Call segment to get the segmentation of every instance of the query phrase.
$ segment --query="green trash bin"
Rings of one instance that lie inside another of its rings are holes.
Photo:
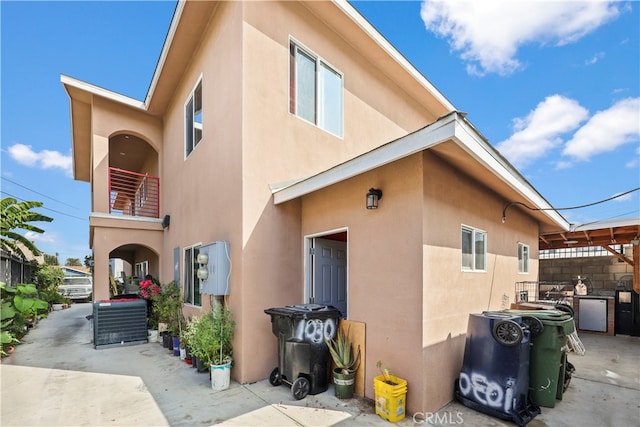
[[[567,361],[566,353],[568,349],[568,336],[576,331],[573,318],[570,313],[558,310],[504,310],[510,313],[522,316],[523,323],[529,323],[530,330],[532,335],[531,343],[529,373],[529,390],[532,401],[540,406],[554,408],[556,400],[561,400],[563,396]]]

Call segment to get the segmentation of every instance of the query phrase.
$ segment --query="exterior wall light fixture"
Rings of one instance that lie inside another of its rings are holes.
[[[380,189],[370,188],[366,196],[366,208],[369,209],[377,209],[378,207],[378,202],[382,197],[383,193]]]

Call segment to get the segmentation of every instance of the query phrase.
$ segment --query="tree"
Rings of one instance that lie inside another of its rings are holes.
[[[21,234],[16,230],[24,230],[42,234],[44,230],[32,224],[34,222],[50,222],[54,219],[31,210],[40,207],[44,204],[38,201],[25,201],[17,202],[16,198],[7,197],[0,200],[1,225],[0,228],[0,246],[2,250],[8,251],[19,255],[24,259],[28,259],[22,248],[26,248],[35,256],[42,254],[31,241]]]
[[[68,266],[83,266],[78,258],[68,258],[66,261],[65,265]]]
[[[93,267],[94,263],[93,256],[94,255],[84,256],[84,266],[91,269],[92,273],[93,271]]]
[[[55,266],[59,265],[59,263],[57,255],[54,255],[44,254],[44,258],[45,264]]]
[[[59,267],[50,265],[41,265],[37,270],[35,275],[38,289],[43,290],[57,289],[57,287],[63,284],[64,272]]]

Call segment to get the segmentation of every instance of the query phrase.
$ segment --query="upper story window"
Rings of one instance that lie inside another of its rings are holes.
[[[343,76],[322,59],[308,50],[303,48],[298,44],[291,42],[290,47],[290,112],[339,137],[343,136]]]
[[[529,246],[522,243],[518,243],[518,273],[529,273]]]
[[[461,226],[461,233],[462,265],[462,271],[486,271],[486,257],[487,237],[486,232],[466,226]]]
[[[202,105],[202,80],[200,79],[190,95],[185,107],[185,158],[188,157],[202,139],[203,128],[203,124],[202,120],[203,116]]]

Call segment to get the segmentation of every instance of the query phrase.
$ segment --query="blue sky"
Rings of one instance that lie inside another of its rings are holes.
[[[485,0],[465,3],[450,1],[356,2],[352,3],[384,36],[474,124],[479,131],[511,161],[532,185],[556,208],[579,206],[603,200],[640,187],[640,2],[575,1],[557,2],[540,0],[535,2]],[[47,254],[59,254],[60,261],[90,255],[88,221],[90,206],[90,184],[73,180],[71,173],[71,145],[69,100],[60,82],[61,73],[140,100],[145,98],[176,4],[171,1],[54,2],[4,1],[0,2],[1,26],[1,195],[45,202],[40,211],[54,218],[54,222],[40,224],[47,231],[41,236],[28,236]],[[640,191],[634,191],[622,197],[587,208],[560,211],[571,223],[581,224],[598,220],[640,217]]]

